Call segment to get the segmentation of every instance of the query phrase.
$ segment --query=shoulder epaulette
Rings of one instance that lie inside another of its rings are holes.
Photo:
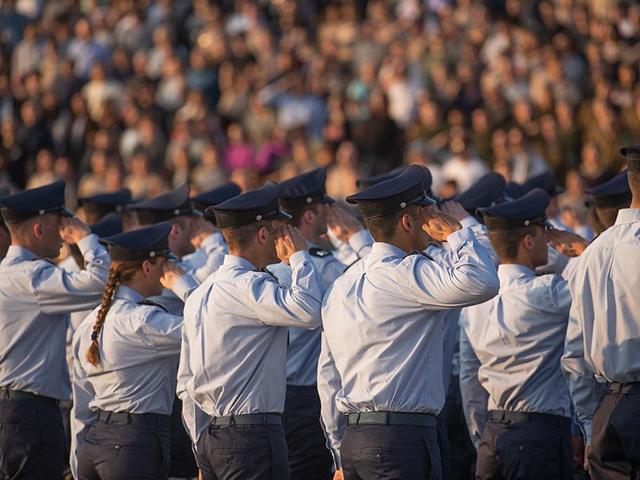
[[[415,250],[406,255],[405,258],[406,258],[413,255],[420,255],[430,260],[434,261],[433,257],[432,257],[424,252],[422,251]]]
[[[279,283],[279,280],[275,274],[265,267],[262,267],[253,271],[259,272],[266,273],[272,277],[275,281]]]
[[[157,307],[163,310],[168,313],[168,310],[162,305],[161,304],[151,300],[147,299],[144,300],[137,303],[140,305],[144,305]]]
[[[315,247],[313,247],[309,249],[309,254],[316,257],[322,258],[333,255],[331,251],[329,250],[324,249]]]

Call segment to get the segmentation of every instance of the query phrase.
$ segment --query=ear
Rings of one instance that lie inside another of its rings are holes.
[[[174,237],[180,234],[181,232],[181,226],[177,223],[172,223],[172,227],[170,232],[169,235],[170,236]]]
[[[415,223],[416,223],[412,216],[408,214],[404,214],[401,219],[401,224],[404,230],[408,232],[412,232]]]
[[[528,234],[523,237],[522,242],[523,247],[527,250],[532,250],[534,247],[535,242],[534,241],[534,237],[530,234]]]
[[[142,274],[146,277],[150,275],[151,271],[151,262],[148,260],[144,260],[142,263],[141,268]]]
[[[40,217],[33,222],[31,227],[31,231],[34,237],[38,239],[42,239],[44,234],[43,221],[42,217]]]
[[[305,211],[302,217],[302,221],[309,224],[312,223],[316,215],[316,213],[310,209]]]
[[[261,245],[266,245],[269,237],[269,232],[267,228],[265,227],[261,227],[256,233],[256,238],[257,242]]]

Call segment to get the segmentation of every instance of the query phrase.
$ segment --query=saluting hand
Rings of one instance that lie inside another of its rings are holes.
[[[360,221],[354,216],[342,208],[336,205],[332,205],[329,207],[328,220],[328,226],[337,238],[346,243],[348,242],[351,236],[364,228]]]
[[[76,217],[61,217],[60,222],[60,236],[62,240],[71,245],[76,244],[81,240],[91,233],[89,227]]]
[[[163,271],[163,275],[160,279],[160,282],[163,287],[169,290],[173,290],[173,286],[178,279],[185,274],[185,270],[168,259],[163,262],[162,267]]]
[[[343,471],[341,470],[336,470],[334,474],[333,480],[344,480]]]
[[[446,241],[449,235],[463,228],[459,221],[452,217],[436,210],[432,207],[424,207],[419,209],[423,223],[422,228],[430,237],[437,241],[443,242]]]
[[[193,228],[191,239],[191,243],[196,249],[200,249],[203,241],[208,237],[213,234],[217,231],[215,227],[209,222],[202,218],[197,218],[194,223]]]
[[[590,243],[579,235],[563,230],[558,230],[554,228],[546,231],[548,243],[559,252],[567,256],[572,257],[580,256]]]
[[[466,211],[462,205],[454,201],[450,200],[442,203],[439,208],[441,212],[455,219],[460,222],[471,215]]]
[[[308,245],[305,239],[297,228],[291,226],[286,224],[284,224],[279,227],[277,234],[276,247],[276,252],[279,259],[288,265],[290,257],[296,252],[304,250],[308,250]]]

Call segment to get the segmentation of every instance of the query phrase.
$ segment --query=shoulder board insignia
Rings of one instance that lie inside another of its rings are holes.
[[[266,267],[262,267],[262,268],[257,269],[254,271],[259,272],[266,273],[272,277],[275,281],[279,283],[279,281],[276,275],[268,269]]]
[[[331,251],[325,249],[314,247],[313,247],[309,249],[309,254],[316,257],[322,258],[333,255]]]
[[[163,310],[168,313],[168,310],[162,305],[154,301],[147,299],[139,302],[137,303],[140,305],[145,305],[150,306],[157,307]]]
[[[406,255],[405,258],[406,258],[413,255],[420,255],[430,260],[434,261],[434,259],[429,255],[422,251],[415,250]]]

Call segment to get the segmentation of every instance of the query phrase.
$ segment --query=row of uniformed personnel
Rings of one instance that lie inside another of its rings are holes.
[[[594,478],[615,478],[606,472],[638,470],[638,449],[630,434],[638,407],[632,357],[639,320],[633,289],[638,287],[638,226],[640,149],[628,148],[628,184],[634,194],[633,208],[621,210],[616,224],[595,240],[578,259],[560,261],[556,271],[571,272],[570,289],[558,275],[534,276],[536,267],[549,268],[547,242],[572,255],[587,245],[579,237],[549,229],[545,213],[549,205],[549,193],[536,188],[518,200],[508,201],[492,176],[457,200],[472,214],[478,206],[484,226],[458,205],[445,202],[438,213],[429,192],[430,176],[417,165],[387,176],[347,201],[357,204],[368,229],[364,230],[325,195],[323,170],[244,194],[228,190],[211,197],[207,211],[223,234],[193,216],[187,187],[134,206],[142,223],[152,226],[103,238],[108,250],[62,207],[63,183],[0,198],[12,244],[0,268],[0,453],[0,469],[7,478],[60,478],[62,470],[62,422],[55,402],[69,397],[63,344],[66,313],[94,309],[78,327],[73,339],[74,391],[72,466],[76,478],[167,478],[170,457],[185,460],[180,476],[194,475],[179,438],[170,439],[172,409],[179,405],[204,478],[329,478],[332,462],[323,447],[322,424],[339,478],[442,478],[435,417],[443,407],[450,338],[462,307],[461,357],[473,351],[475,366],[467,369],[488,394],[468,395],[469,381],[461,386],[469,401],[485,398],[470,418],[483,418],[477,478],[570,478],[570,391],[588,444],[599,391],[595,378],[610,384],[598,413],[599,429],[589,458]],[[84,269],[67,272],[44,259],[57,257],[62,241],[78,246]],[[341,240],[336,251],[342,260],[359,260],[350,267],[316,245],[330,221]],[[570,388],[561,376],[560,357],[563,352]],[[183,405],[173,401],[176,388]],[[195,236],[199,251],[189,246]]]

